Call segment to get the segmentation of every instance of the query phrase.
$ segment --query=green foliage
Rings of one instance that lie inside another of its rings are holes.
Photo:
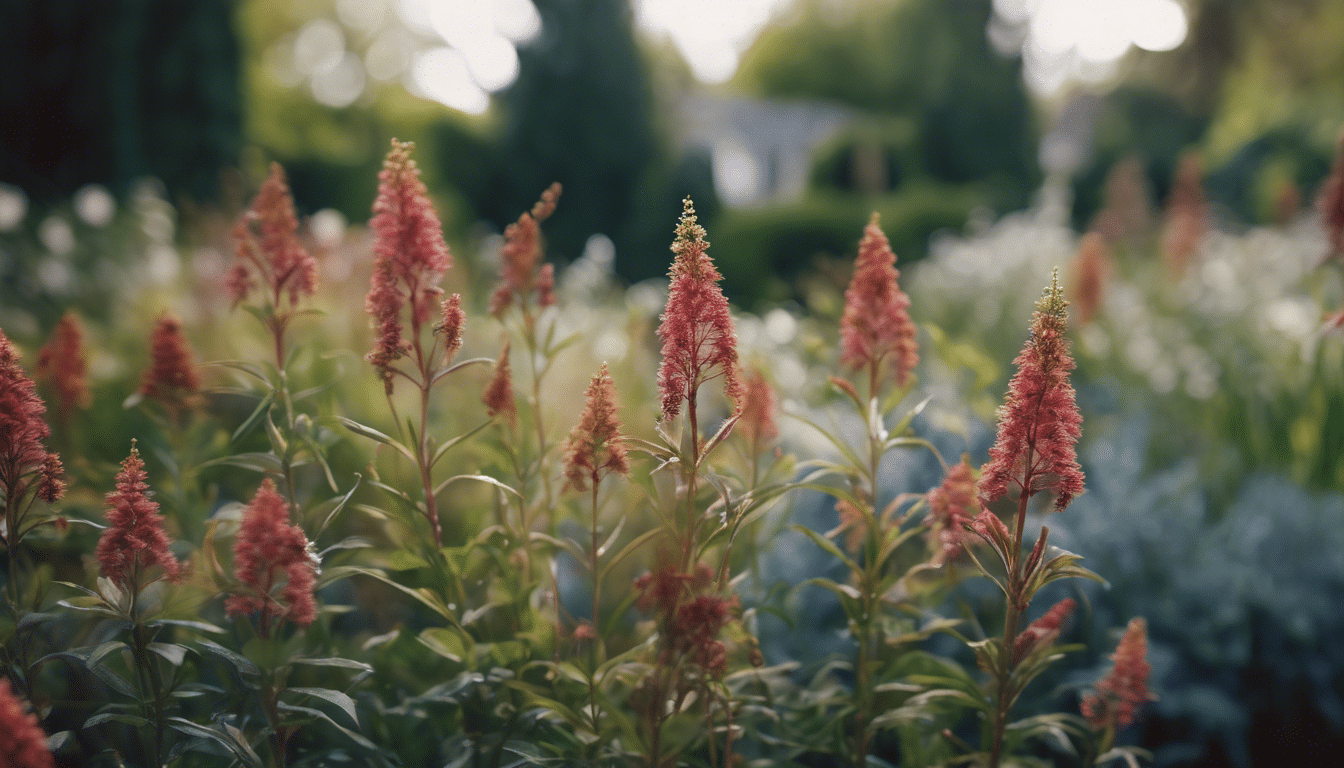
[[[857,202],[848,196],[834,193],[815,193],[796,203],[724,211],[714,225],[714,243],[725,279],[725,292],[745,307],[792,297],[797,278],[822,270],[853,252],[858,241],[856,236],[875,209],[881,216],[881,224],[899,258],[898,266],[917,261],[925,255],[930,235],[937,231],[961,227],[980,197],[972,187],[912,182],[894,193]]]

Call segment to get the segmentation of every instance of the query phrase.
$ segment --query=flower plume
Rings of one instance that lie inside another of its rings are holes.
[[[538,266],[542,256],[542,243],[539,225],[555,211],[562,186],[557,182],[550,185],[530,211],[522,214],[516,223],[509,224],[504,233],[505,243],[501,253],[500,283],[490,299],[489,312],[499,317],[517,300],[525,304],[529,295],[536,292],[538,307],[545,307],[554,304],[554,271],[551,265]]]
[[[236,223],[233,232],[236,243],[236,261],[225,281],[235,306],[246,300],[260,280],[267,292],[266,301],[277,308],[285,297],[292,307],[302,297],[316,293],[318,270],[316,261],[300,244],[297,235],[298,224],[291,193],[282,166],[273,162],[268,176],[259,190],[251,206]]]
[[[1336,152],[1330,172],[1319,191],[1316,201],[1316,206],[1329,240],[1329,249],[1325,258],[1337,258],[1344,255],[1344,132],[1342,132],[1337,143]]]
[[[1076,606],[1076,601],[1071,598],[1065,598],[1056,604],[1019,634],[1014,643],[1013,652],[1015,663],[1019,662],[1034,650],[1051,645],[1058,639],[1065,623],[1071,615]]]
[[[199,398],[200,381],[192,361],[192,355],[182,331],[181,323],[175,316],[165,313],[157,321],[151,339],[151,367],[144,373],[139,393],[145,397],[158,401],[171,410],[178,411],[195,405]]]
[[[976,486],[972,470],[965,456],[963,460],[949,469],[941,485],[929,492],[927,497],[930,511],[931,534],[935,537],[939,548],[934,563],[940,564],[956,558],[961,551],[966,530],[982,510],[976,495]]]
[[[741,386],[737,378],[737,358],[736,339],[727,301],[718,283],[722,278],[707,252],[709,244],[705,239],[705,230],[698,224],[692,202],[687,198],[671,249],[676,255],[670,271],[671,282],[668,299],[657,334],[663,344],[658,379],[664,420],[674,419],[681,411],[682,403],[693,399],[700,385],[721,375],[724,379],[725,394],[736,410],[740,406]]]
[[[8,680],[0,675],[0,766],[18,768],[54,768],[54,759],[46,744],[46,737],[34,715],[26,713],[22,702],[13,693]]]
[[[67,417],[76,409],[88,409],[91,399],[87,378],[87,368],[81,323],[72,312],[67,312],[59,321],[47,343],[39,352],[35,373],[37,381],[49,381],[55,390],[61,413]]]
[[[271,618],[283,618],[303,627],[311,624],[316,616],[316,605],[313,592],[317,574],[316,557],[309,551],[307,538],[300,527],[288,523],[288,506],[268,477],[246,508],[234,548],[235,575],[245,591],[227,598],[226,609],[230,617],[261,612],[262,633],[268,632]]]
[[[1015,361],[1018,370],[1010,382],[1005,402],[999,409],[997,439],[990,451],[990,460],[983,468],[979,488],[985,503],[996,500],[1007,494],[1009,483],[1016,484],[1023,495],[1029,496],[1045,490],[1053,490],[1057,495],[1055,506],[1061,512],[1084,487],[1084,477],[1076,460],[1075,445],[1081,433],[1081,421],[1068,373],[1074,366],[1065,334],[1068,302],[1064,299],[1056,270],[1051,283],[1037,303],[1028,340]]]
[[[742,432],[750,445],[757,449],[778,437],[779,433],[775,418],[777,399],[775,392],[759,367],[753,367],[745,382],[742,404],[742,414],[735,428]]]
[[[845,295],[845,308],[841,323],[841,362],[856,369],[870,366],[875,380],[883,361],[889,361],[898,386],[905,386],[918,361],[918,352],[915,327],[908,314],[909,298],[897,285],[899,273],[894,266],[896,257],[878,223],[878,215],[874,213],[862,236],[852,279]]]
[[[1100,310],[1111,271],[1109,248],[1100,232],[1089,232],[1082,240],[1073,262],[1070,277],[1069,294],[1079,310],[1079,323],[1086,324],[1091,322]]]
[[[597,486],[604,472],[628,475],[629,467],[626,450],[621,441],[619,421],[616,414],[615,388],[605,362],[587,387],[585,407],[579,422],[570,433],[566,448],[566,486],[582,491],[587,489],[588,483]]]
[[[455,293],[442,303],[442,314],[441,321],[434,327],[435,333],[443,333],[446,355],[445,366],[450,362],[462,345],[463,328],[465,321],[465,314],[461,306],[461,295]]]
[[[1127,629],[1112,657],[1114,665],[1110,673],[1097,683],[1094,692],[1085,696],[1081,702],[1082,714],[1097,731],[1112,725],[1125,726],[1133,722],[1140,706],[1152,698],[1147,686],[1151,670],[1146,658],[1147,654],[1146,621],[1137,616],[1129,622]]]
[[[379,175],[380,185],[370,226],[374,233],[374,269],[369,292],[366,297],[366,311],[373,317],[376,337],[374,348],[367,356],[383,381],[387,392],[392,393],[393,363],[412,349],[421,328],[432,316],[442,292],[438,285],[453,262],[442,236],[440,222],[429,199],[417,165],[409,155],[415,145],[394,140]],[[409,303],[412,328],[411,340],[405,339],[402,311]]]
[[[177,581],[182,577],[181,565],[169,550],[169,542],[159,511],[159,505],[150,499],[144,464],[133,442],[131,452],[123,462],[116,480],[116,490],[106,496],[108,527],[104,530],[95,551],[102,575],[135,592],[150,582],[142,580],[148,569],[158,566],[166,580]]]
[[[510,348],[509,340],[507,339],[496,361],[492,375],[482,396],[482,401],[491,417],[502,415],[512,425],[516,418],[516,404],[514,398],[509,358]]]
[[[52,502],[63,492],[61,465],[56,455],[48,452],[43,444],[51,432],[44,420],[45,406],[35,391],[35,386],[19,365],[19,355],[7,337],[0,330],[0,490],[4,491],[8,504],[17,504],[20,497],[32,487],[31,482],[36,478],[39,497]]]

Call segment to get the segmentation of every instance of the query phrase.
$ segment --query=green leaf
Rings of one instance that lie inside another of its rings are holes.
[[[280,458],[273,453],[253,452],[246,452],[222,457],[202,463],[198,468],[205,468],[218,465],[229,465],[252,470],[266,474],[280,474],[283,470],[283,465]]]
[[[373,667],[366,663],[344,658],[336,657],[298,657],[290,660],[290,663],[314,666],[323,666],[358,670],[365,672],[373,672]]]
[[[259,676],[261,670],[250,660],[236,652],[207,639],[201,638],[196,641],[202,648],[230,663],[242,676]]]
[[[618,552],[609,559],[601,566],[599,578],[604,578],[621,562],[639,549],[647,542],[661,533],[660,529],[654,528],[642,534],[629,542]]]
[[[270,408],[274,401],[274,393],[270,393],[260,399],[257,405],[251,413],[231,435],[230,442],[237,442],[252,431],[264,416],[268,414]]]
[[[439,460],[445,455],[448,450],[473,436],[493,423],[493,418],[485,421],[468,431],[453,438],[438,446],[433,455],[430,462],[431,469],[436,466]]]
[[[292,687],[287,689],[285,693],[316,697],[339,707],[348,715],[355,726],[359,728],[359,724],[356,705],[353,699],[345,693],[332,689],[322,688]]]
[[[189,648],[180,644],[152,642],[147,645],[148,650],[152,651],[162,657],[175,667],[180,667],[185,659],[185,655]]]
[[[246,741],[240,738],[235,738],[231,735],[178,717],[168,717],[167,721],[168,725],[175,730],[193,737],[210,740],[224,747],[246,766],[261,766],[261,759]]]
[[[418,641],[436,653],[454,662],[462,662],[468,654],[468,648],[460,633],[451,629],[435,627],[424,630],[419,634]]]
[[[209,632],[217,634],[223,634],[227,631],[213,624],[207,622],[196,620],[162,619],[157,619],[145,623],[149,627],[156,627],[162,625],[183,627],[200,631]]]
[[[521,499],[523,498],[522,494],[510,486],[490,476],[481,474],[462,474],[447,478],[434,488],[433,495],[438,496],[449,485],[454,482],[461,480],[472,480],[492,485],[505,491]]]
[[[804,534],[820,547],[840,560],[852,572],[859,573],[864,571],[858,564],[841,550],[833,541],[807,526],[794,523],[788,528]]]
[[[110,712],[104,712],[90,717],[85,721],[82,727],[86,729],[109,722],[114,722],[128,725],[139,728],[149,725],[149,721],[146,718],[129,714]]]
[[[342,416],[333,416],[335,420],[356,434],[386,445],[396,450],[413,463],[416,463],[416,456],[410,449],[391,437],[373,428]]]
[[[362,482],[362,474],[354,473],[356,483],[343,495],[329,499],[314,507],[308,514],[313,517],[322,517],[322,522],[312,536],[314,540],[323,533],[349,501]]]
[[[397,571],[401,571],[416,570],[428,567],[428,562],[423,558],[416,554],[404,549],[399,549],[391,552],[386,559],[387,567],[392,570]]]

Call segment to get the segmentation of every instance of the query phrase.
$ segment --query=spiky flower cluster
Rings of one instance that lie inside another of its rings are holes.
[[[880,228],[878,214],[874,213],[864,230],[851,282],[845,293],[845,308],[841,322],[841,362],[856,369],[869,368],[875,380],[884,362],[889,363],[898,386],[905,386],[918,361],[918,352],[915,327],[908,313],[909,298],[899,287],[897,281],[899,273],[894,266],[896,258],[885,235]]]
[[[182,575],[181,565],[169,550],[169,540],[164,528],[158,504],[150,499],[146,473],[137,449],[133,445],[116,478],[116,490],[106,496],[108,526],[104,531],[95,550],[102,574],[133,593],[160,577],[176,582]],[[144,577],[156,565],[161,571],[160,575],[146,581]]]
[[[1029,338],[1015,361],[1018,370],[1010,382],[1005,402],[999,409],[997,439],[990,451],[990,461],[983,467],[979,488],[984,503],[992,502],[1006,495],[1010,484],[1016,484],[1024,497],[1049,489],[1056,494],[1055,508],[1062,511],[1084,487],[1084,477],[1076,460],[1075,445],[1081,434],[1081,420],[1068,374],[1074,365],[1065,336],[1068,304],[1059,285],[1057,269],[1050,285],[1037,303]]]
[[[517,409],[513,391],[510,360],[510,342],[507,338],[494,366],[492,375],[483,393],[482,400],[490,417],[501,416],[511,425],[516,421]]]
[[[279,617],[302,626],[310,625],[316,617],[316,605],[313,593],[317,572],[315,557],[309,550],[307,538],[300,527],[288,523],[288,507],[269,478],[264,481],[245,511],[234,549],[235,574],[245,591],[227,598],[226,609],[230,617],[261,612],[263,632],[268,631],[270,618]],[[275,590],[284,581],[278,597]]]
[[[964,458],[948,470],[941,485],[929,492],[927,498],[929,506],[929,519],[932,535],[937,539],[938,551],[934,558],[935,564],[941,564],[954,559],[960,554],[964,543],[965,532],[969,525],[982,511],[976,492],[976,483],[968,460]]]
[[[68,417],[76,409],[84,409],[89,407],[91,399],[87,378],[87,363],[83,340],[83,331],[77,317],[68,311],[59,321],[47,343],[39,352],[35,372],[36,381],[49,381],[56,393],[56,397],[61,413]]]
[[[538,307],[546,307],[554,304],[554,268],[549,263],[539,266],[542,256],[542,246],[539,225],[555,211],[562,186],[557,182],[549,187],[530,211],[522,214],[516,223],[510,224],[504,231],[505,243],[501,253],[500,283],[490,298],[489,313],[499,317],[517,300],[525,304],[528,297],[535,292]]]
[[[682,404],[693,399],[700,385],[721,375],[724,379],[725,394],[735,408],[739,407],[742,391],[737,376],[737,359],[736,339],[727,301],[718,284],[722,277],[707,252],[709,244],[705,239],[705,230],[698,225],[692,201],[686,197],[683,211],[671,249],[676,255],[669,274],[671,279],[668,299],[657,334],[663,345],[658,377],[663,420],[671,420],[681,413]]]
[[[46,737],[34,715],[26,713],[22,702],[12,693],[8,680],[0,675],[0,765],[4,768],[54,768],[54,759],[46,744]]]
[[[1320,188],[1316,201],[1316,206],[1329,241],[1329,248],[1326,258],[1338,258],[1344,255],[1344,133],[1340,134],[1330,172]]]
[[[1079,312],[1079,323],[1086,324],[1091,322],[1100,310],[1111,271],[1109,247],[1100,233],[1090,232],[1082,239],[1070,271],[1070,283],[1068,293]]]
[[[777,403],[776,394],[763,373],[758,367],[753,367],[745,382],[742,404],[741,415],[735,429],[744,435],[750,445],[759,447],[778,437],[779,433],[775,418]]]
[[[282,167],[273,161],[269,172],[249,210],[244,213],[232,230],[236,243],[236,260],[226,279],[226,285],[235,306],[245,301],[260,279],[267,292],[266,300],[277,308],[285,296],[293,307],[301,297],[314,295],[317,287],[318,271],[316,260],[300,245],[297,235],[298,224],[291,193]]]
[[[1071,598],[1065,598],[1056,604],[1019,634],[1014,643],[1013,650],[1014,663],[1020,662],[1034,650],[1052,645],[1060,636],[1064,624],[1071,615],[1076,606],[1076,601]]]
[[[366,357],[374,366],[390,395],[393,389],[392,364],[412,349],[412,343],[404,337],[402,311],[409,303],[413,337],[418,337],[419,329],[431,318],[442,291],[438,285],[453,262],[442,235],[440,222],[429,198],[416,163],[409,156],[415,145],[394,140],[379,175],[380,183],[370,226],[375,235],[374,269],[365,309],[374,318],[376,338],[374,348]]]
[[[1208,205],[1203,186],[1201,164],[1195,152],[1187,152],[1180,157],[1167,203],[1166,220],[1162,241],[1162,251],[1169,270],[1174,274],[1180,275],[1197,252],[1208,227]]]
[[[566,486],[582,491],[599,484],[603,473],[629,474],[629,466],[626,449],[621,440],[621,426],[617,417],[614,384],[605,363],[592,379],[585,393],[585,407],[579,422],[570,433],[566,447]]]
[[[1104,190],[1104,205],[1094,218],[1089,229],[1098,232],[1108,241],[1113,243],[1147,233],[1152,215],[1152,202],[1143,162],[1136,156],[1131,155],[1115,163],[1108,173]]]
[[[6,493],[6,504],[17,504],[20,497],[32,487],[31,483],[35,478],[38,497],[50,502],[59,498],[64,491],[63,472],[58,455],[47,451],[43,444],[50,434],[49,428],[43,419],[45,407],[35,391],[35,386],[19,365],[19,355],[7,337],[0,330],[0,489]]]
[[[636,605],[642,610],[653,611],[667,637],[661,655],[661,663],[673,666],[678,658],[685,657],[713,676],[721,676],[726,669],[728,648],[716,637],[729,622],[736,600],[709,591],[714,578],[712,572],[704,565],[697,566],[694,574],[681,573],[670,564],[665,564],[656,570],[639,577],[634,585],[641,593]]]
[[[195,405],[199,399],[200,380],[192,361],[192,355],[182,331],[181,323],[175,316],[166,313],[157,320],[151,339],[151,366],[143,375],[139,393],[145,397],[158,401],[171,411],[179,411]]]
[[[442,316],[440,321],[434,328],[435,333],[440,333],[444,336],[445,356],[444,364],[447,365],[461,347],[463,342],[463,329],[465,322],[465,314],[461,305],[461,295],[455,293],[442,303],[441,308]]]
[[[1096,684],[1095,691],[1082,699],[1080,706],[1083,715],[1098,732],[1110,726],[1126,726],[1134,721],[1138,708],[1152,698],[1147,685],[1151,670],[1146,658],[1147,652],[1146,621],[1137,616],[1129,622],[1127,629],[1112,657],[1114,665],[1110,673]]]

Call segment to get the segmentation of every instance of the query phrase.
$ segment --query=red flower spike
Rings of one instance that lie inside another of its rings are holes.
[[[628,475],[629,467],[626,450],[621,441],[619,420],[617,420],[614,383],[605,363],[592,379],[585,393],[586,405],[579,422],[570,433],[566,447],[566,486],[581,491],[586,490],[590,482],[594,487],[599,483],[604,472]]]
[[[1028,626],[1016,639],[1013,650],[1014,664],[1018,663],[1034,650],[1053,644],[1061,634],[1063,625],[1071,615],[1076,606],[1076,601],[1071,598],[1065,598],[1055,605],[1039,618]]]
[[[68,311],[59,321],[47,343],[39,352],[35,372],[35,380],[40,381],[49,381],[55,389],[60,410],[66,417],[76,409],[87,409],[92,401],[87,380],[87,364],[81,325],[77,317]]]
[[[1201,165],[1197,153],[1190,151],[1183,154],[1179,160],[1167,202],[1166,224],[1162,239],[1162,250],[1169,269],[1173,274],[1181,274],[1197,252],[1207,229],[1208,205],[1203,187]]]
[[[43,443],[49,436],[50,430],[44,419],[46,407],[36,393],[34,382],[28,378],[19,364],[19,355],[5,334],[0,331],[0,489],[15,495],[27,488],[24,478],[35,472],[40,474],[40,490],[46,489],[45,499],[52,495],[52,487],[58,491],[53,496],[59,496],[60,463],[54,454],[49,454]],[[18,501],[12,497],[11,503]]]
[[[525,302],[530,294],[537,293],[538,306],[545,307],[554,303],[554,271],[548,264],[538,269],[542,256],[542,246],[539,225],[555,211],[562,186],[557,182],[548,187],[530,212],[522,213],[517,222],[507,226],[504,233],[505,243],[501,253],[500,284],[492,295],[488,312],[498,317],[510,307],[515,299]]]
[[[695,397],[699,385],[719,376],[724,378],[725,394],[735,409],[740,408],[741,386],[737,378],[737,360],[736,339],[727,301],[718,285],[722,277],[707,253],[709,244],[705,239],[705,230],[698,225],[692,201],[687,197],[671,250],[677,255],[669,273],[671,280],[668,299],[657,334],[663,345],[658,381],[662,404],[662,419],[669,420],[680,414],[683,403]]]
[[[46,738],[35,716],[26,712],[22,702],[13,692],[7,679],[0,677],[0,766],[7,768],[55,768],[54,759],[46,744]]]
[[[1096,316],[1102,305],[1106,287],[1111,273],[1110,250],[1101,234],[1093,231],[1084,236],[1071,266],[1068,295],[1072,297],[1072,303],[1078,308],[1080,324],[1090,323]]]
[[[409,303],[413,331],[417,333],[433,314],[437,297],[443,292],[437,285],[453,262],[442,236],[441,227],[416,164],[409,156],[414,144],[394,141],[379,175],[380,183],[370,227],[375,234],[374,269],[365,309],[374,319],[376,337],[374,348],[367,356],[383,380],[388,394],[392,391],[391,364],[412,347],[403,337],[402,310]]]
[[[439,324],[435,326],[435,332],[444,334],[446,356],[444,361],[445,365],[449,364],[462,345],[463,328],[465,321],[465,314],[461,306],[461,294],[453,294],[442,303],[442,318]]]
[[[502,415],[511,426],[516,420],[516,408],[511,377],[511,368],[509,360],[510,344],[507,338],[502,350],[496,361],[491,378],[482,396],[482,401],[491,417]]]
[[[779,433],[774,414],[777,407],[776,395],[762,371],[754,367],[746,379],[741,414],[736,429],[743,433],[750,445],[759,447],[778,437]]]
[[[316,617],[316,604],[313,593],[317,572],[315,558],[308,549],[308,542],[302,528],[288,523],[289,511],[288,506],[269,478],[264,481],[245,511],[234,549],[235,575],[246,591],[228,598],[225,609],[230,617],[261,612],[264,626],[273,617],[281,617],[301,626],[308,626]],[[284,582],[279,595],[274,594],[282,578]],[[263,633],[270,628],[263,626]]]
[[[181,565],[169,550],[169,541],[157,503],[151,500],[143,461],[133,443],[131,452],[123,462],[116,480],[116,490],[106,496],[108,527],[104,530],[95,551],[102,575],[133,592],[158,579],[142,580],[147,570],[156,566],[162,570],[161,578],[176,582],[182,578]]]
[[[964,456],[961,462],[949,469],[941,485],[930,492],[927,497],[930,511],[929,516],[933,534],[941,548],[934,558],[934,563],[940,565],[956,558],[961,552],[967,529],[971,523],[982,511],[976,492],[976,486],[972,470],[967,460]]]
[[[1146,660],[1147,650],[1146,621],[1137,616],[1130,621],[1126,631],[1112,657],[1114,664],[1112,671],[1097,684],[1094,692],[1085,696],[1081,702],[1082,714],[1096,730],[1100,731],[1110,726],[1125,726],[1133,723],[1139,706],[1153,698],[1146,686],[1152,669]]]
[[[1320,188],[1316,200],[1316,207],[1329,241],[1329,249],[1325,258],[1337,258],[1344,255],[1344,133],[1341,133],[1330,172]]]
[[[638,577],[633,586],[641,593],[636,606],[642,611],[654,611],[660,614],[670,614],[675,610],[683,589],[693,578],[689,575],[680,573],[672,564],[666,562],[656,570]]]
[[[182,331],[180,320],[170,314],[163,314],[157,321],[151,340],[151,366],[144,374],[139,392],[145,397],[158,401],[170,409],[177,410],[195,405],[199,398],[200,380],[192,362],[192,355]]]
[[[38,498],[51,504],[63,496],[65,489],[63,466],[58,454],[51,452],[46,455],[42,468],[39,471],[39,483],[37,493]]]
[[[841,323],[841,362],[856,369],[873,366],[875,370],[889,359],[898,387],[906,384],[918,361],[918,352],[915,327],[908,314],[909,298],[897,285],[899,273],[894,267],[896,257],[878,223],[878,214],[874,213],[862,236],[851,282],[845,294],[845,308]]]
[[[257,284],[254,274],[259,277],[269,291],[268,300],[277,306],[286,295],[291,306],[295,305],[301,297],[315,295],[319,270],[316,261],[300,244],[297,235],[298,223],[291,194],[282,167],[273,161],[268,175],[249,209],[234,226],[233,234],[237,243],[236,261],[226,281],[235,306],[244,301]]]
[[[1056,270],[1051,284],[1037,303],[1029,339],[1015,361],[1018,370],[1010,382],[1007,397],[998,411],[999,424],[996,442],[990,450],[990,460],[983,468],[979,487],[983,502],[992,502],[1006,495],[1010,483],[1017,485],[1021,493],[1029,496],[1047,490],[1057,493],[1055,508],[1062,511],[1075,496],[1084,490],[1084,477],[1076,460],[1075,445],[1081,433],[1081,421],[1068,373],[1074,366],[1065,336],[1068,303],[1063,297]]]

